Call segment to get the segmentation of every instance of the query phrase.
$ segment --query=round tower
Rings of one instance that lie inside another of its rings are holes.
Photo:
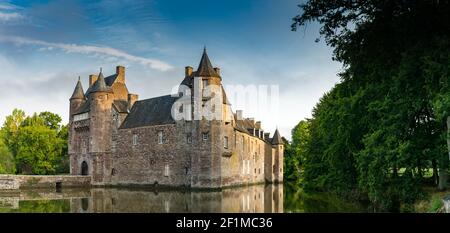
[[[89,116],[90,118],[90,126],[89,139],[90,143],[89,148],[90,148],[89,153],[92,160],[92,177],[93,184],[103,184],[110,175],[111,165],[110,151],[112,138],[112,106],[114,99],[114,94],[111,88],[106,83],[101,70],[96,81],[93,86],[89,96],[90,106]]]
[[[70,109],[69,111],[70,121],[72,121],[73,116],[77,111],[86,101],[86,99],[82,85],[79,76],[76,86],[72,95],[70,99]]]

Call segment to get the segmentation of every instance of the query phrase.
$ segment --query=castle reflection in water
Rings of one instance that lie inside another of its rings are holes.
[[[96,188],[85,190],[62,190],[61,192],[37,190],[31,191],[22,191],[19,193],[7,195],[4,194],[0,195],[0,209],[8,208],[13,212],[46,212],[98,213],[124,213],[128,212],[147,213],[166,213],[173,212],[177,213],[192,212],[258,213],[271,212],[283,212],[283,185],[254,185],[252,186],[225,189],[221,191],[158,191],[104,188]],[[49,201],[57,205],[64,205],[60,208],[42,208],[38,205],[49,205]]]

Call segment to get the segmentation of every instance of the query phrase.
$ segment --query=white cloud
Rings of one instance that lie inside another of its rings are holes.
[[[91,55],[97,55],[101,56],[114,57],[118,59],[123,59],[132,62],[138,63],[143,65],[148,66],[154,69],[162,71],[166,71],[172,69],[172,66],[162,61],[155,59],[151,59],[132,55],[120,50],[108,47],[93,46],[87,45],[83,45],[60,43],[56,43],[37,40],[22,37],[10,36],[0,36],[0,41],[6,42],[10,42],[14,43],[18,45],[33,45],[45,47],[47,50],[56,48],[62,50],[67,53],[75,53]]]
[[[6,13],[0,12],[0,22],[3,21],[9,21],[16,20],[24,18],[21,14],[17,13],[13,12],[15,13]]]
[[[14,10],[19,9],[19,7],[15,5],[8,3],[0,3],[0,10]]]

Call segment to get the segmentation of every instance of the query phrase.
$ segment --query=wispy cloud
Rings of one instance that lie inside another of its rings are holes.
[[[109,56],[137,63],[148,66],[154,69],[162,71],[166,71],[172,69],[172,66],[162,61],[155,59],[151,59],[137,56],[129,54],[123,51],[109,47],[98,46],[82,45],[62,43],[56,43],[14,36],[0,36],[0,42],[9,42],[14,43],[18,45],[35,45],[48,50],[58,49],[62,50],[67,53],[89,54],[103,56]]]
[[[15,13],[6,13],[0,12],[0,22],[3,21],[9,21],[16,20],[24,18],[23,15],[13,12]]]
[[[17,6],[9,3],[0,3],[0,10],[15,10],[21,8]]]
[[[17,12],[17,10],[20,10],[21,8],[15,5],[8,3],[0,3],[0,22],[6,22],[18,20],[22,19],[25,17],[23,15]]]

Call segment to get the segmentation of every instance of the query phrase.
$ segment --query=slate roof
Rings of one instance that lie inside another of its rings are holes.
[[[134,104],[128,115],[125,119],[120,128],[124,129],[127,128],[133,128],[137,127],[158,125],[167,124],[173,124],[176,122],[172,117],[171,112],[172,106],[177,99],[177,97],[172,97],[171,95],[162,96],[138,101]]]
[[[273,137],[271,142],[273,145],[284,144],[279,133],[278,129],[276,129],[276,130]]]
[[[223,95],[222,94],[223,98],[223,103],[228,105],[232,105],[231,104],[228,99],[225,91],[223,87],[224,86],[221,86]]]
[[[113,104],[119,113],[127,113],[128,111],[128,101],[122,100],[114,100]]]
[[[241,132],[248,134],[250,134],[243,124],[243,121],[241,120],[237,120],[236,115],[235,116],[235,123],[236,121],[235,129]]]
[[[101,71],[100,70],[97,81],[93,84],[91,92],[110,92],[112,91],[110,87],[106,84],[104,77]]]
[[[77,114],[88,112],[90,111],[90,107],[91,99],[89,98],[87,98],[86,102],[74,113]]]
[[[81,78],[79,78],[73,93],[70,99],[85,99],[84,91],[82,87],[82,85],[80,79]]]
[[[105,81],[106,85],[111,86],[113,85],[115,81],[118,76],[117,74],[112,74],[114,75],[111,75],[105,78]]]
[[[206,48],[204,48],[203,54],[197,70],[194,75],[196,77],[220,77],[215,70],[214,70],[206,51]]]

